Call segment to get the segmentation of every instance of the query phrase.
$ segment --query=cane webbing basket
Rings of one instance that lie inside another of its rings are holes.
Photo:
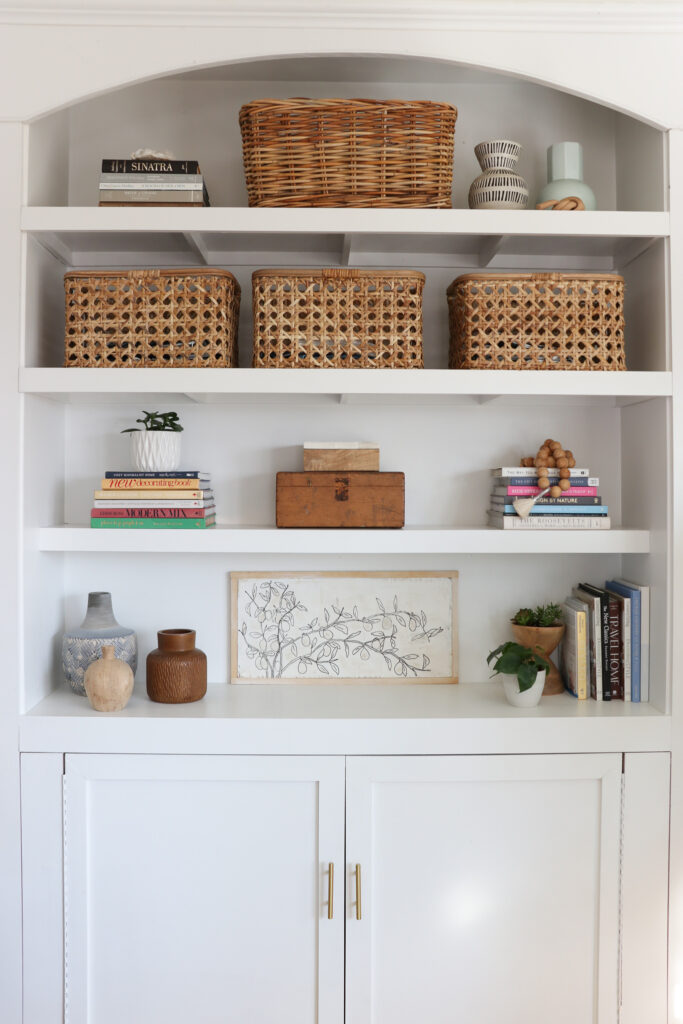
[[[240,298],[240,287],[233,275],[224,270],[175,269],[107,271],[77,271],[65,275],[66,334],[65,343],[65,367],[229,367],[237,365],[237,333]]]
[[[249,206],[326,207],[388,207],[451,208],[455,124],[458,110],[449,104],[424,101],[380,101],[364,99],[269,99],[252,102],[242,107],[239,114]]]
[[[502,369],[625,370],[623,301],[624,279],[617,274],[527,273],[523,274],[470,274],[459,277],[448,288],[450,340],[450,367],[456,369]]]
[[[317,270],[260,270],[253,273],[254,367],[423,368],[422,332],[422,297],[425,275],[411,271],[361,270],[345,268]]]

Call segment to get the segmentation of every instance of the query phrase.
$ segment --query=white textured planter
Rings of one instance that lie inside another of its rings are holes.
[[[538,672],[535,683],[527,690],[520,692],[517,676],[512,674],[501,674],[505,695],[509,703],[514,706],[527,708],[536,706],[540,700],[545,682],[546,673],[545,669]]]
[[[180,432],[170,431],[155,431],[143,430],[131,433],[131,457],[135,468],[141,471],[150,472],[162,472],[174,470],[180,468],[181,452],[181,437]]]

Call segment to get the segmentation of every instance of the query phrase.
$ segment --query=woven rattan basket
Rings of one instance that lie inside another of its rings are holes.
[[[425,275],[411,271],[361,270],[346,268],[307,270],[260,270],[253,273],[254,367],[419,368],[423,367],[422,330],[422,297]]]
[[[456,369],[494,369],[625,370],[623,302],[624,280],[617,274],[523,273],[519,274],[470,274],[459,277],[448,288],[450,340],[450,367]]]
[[[116,271],[77,271],[65,275],[66,330],[65,347],[65,367],[229,367],[237,365],[237,333],[240,298],[240,287],[232,274],[224,270],[206,268]]]
[[[451,198],[456,108],[448,104],[423,101],[408,102],[359,99],[266,99],[243,105],[239,115],[249,206],[328,207],[395,207],[450,208]]]

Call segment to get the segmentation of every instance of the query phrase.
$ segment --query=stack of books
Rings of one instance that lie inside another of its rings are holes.
[[[99,187],[99,206],[191,206],[195,207],[210,206],[208,192],[197,161],[185,160],[171,160],[151,158],[132,159],[103,159]]]
[[[101,482],[101,489],[95,491],[91,519],[91,527],[115,529],[139,528],[146,529],[207,529],[215,526],[215,503],[209,474],[195,470],[176,470],[167,472],[107,471]]]
[[[579,583],[562,605],[565,633],[561,644],[560,669],[566,689],[579,699],[593,698],[598,701],[620,700],[646,703],[649,699],[649,657],[650,601],[649,587],[614,578],[600,587],[587,583]]]
[[[533,467],[518,467],[500,467],[492,470],[492,489],[488,514],[488,525],[495,528],[512,529],[609,529],[611,524],[607,505],[602,503],[602,499],[598,492],[600,478],[591,476],[588,468],[572,468],[568,479],[569,487],[555,497],[549,494],[539,500],[526,518],[519,517],[512,502],[518,497],[534,497],[542,492],[537,485],[537,470]],[[546,473],[551,485],[560,485],[559,469],[547,469]]]

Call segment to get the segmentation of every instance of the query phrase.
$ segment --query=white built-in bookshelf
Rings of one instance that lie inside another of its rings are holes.
[[[545,754],[563,764],[546,797],[548,807],[576,783],[581,791],[574,808],[602,807],[585,831],[597,868],[584,901],[594,927],[577,987],[596,992],[585,1024],[665,1024],[668,933],[670,983],[683,982],[681,853],[679,551],[681,384],[675,338],[680,331],[680,184],[683,160],[677,93],[657,82],[657,54],[667,48],[662,34],[647,49],[629,17],[613,40],[620,64],[597,29],[610,5],[561,5],[564,32],[530,21],[532,4],[515,4],[517,19],[475,28],[474,4],[374,4],[375,14],[304,1],[310,28],[269,7],[267,15],[206,2],[202,16],[148,0],[139,11],[71,11],[53,40],[55,1],[27,19],[15,14],[1,79],[23,80],[14,61],[27,63],[22,89],[6,87],[0,170],[4,238],[0,283],[4,304],[0,418],[8,461],[8,496],[0,513],[0,567],[9,581],[10,601],[0,623],[7,656],[0,706],[0,833],[25,839],[0,845],[0,899],[13,932],[28,921],[20,954],[0,941],[0,997],[26,978],[24,1018],[10,1006],[7,1021],[87,1020],[86,1000],[78,1007],[78,942],[92,992],[105,990],[92,964],[116,930],[94,937],[92,961],[64,898],[65,861],[64,791],[71,798],[80,754],[103,780],[112,765],[134,780],[143,761],[166,779],[203,778],[205,755],[223,755],[209,769],[279,782],[281,771],[339,771],[339,905],[355,890],[351,867],[354,793],[343,788],[356,770],[416,771],[477,771],[490,760],[504,781],[532,778],[544,786]],[[230,685],[230,573],[249,571],[457,570],[459,574],[459,685]],[[307,95],[445,100],[459,107],[452,210],[248,209],[237,112],[250,99]],[[461,273],[485,271],[617,271],[625,278],[626,372],[449,371],[446,287]],[[424,273],[424,370],[255,370],[251,362],[251,274],[256,268],[342,266],[416,269]],[[242,286],[238,367],[234,369],[65,369],[63,276],[69,270],[207,266],[231,270]],[[650,701],[641,705],[554,697],[529,710],[509,707],[485,663],[488,652],[510,636],[509,617],[521,606],[562,600],[580,580],[599,584],[621,576],[651,587]],[[219,525],[208,532],[89,529],[92,494],[105,470],[128,466],[128,428],[143,410],[177,410],[183,424],[183,463],[212,473]],[[406,526],[402,531],[278,530],[275,525],[275,473],[300,469],[304,440],[374,440],[381,448],[381,469],[406,473]],[[613,523],[610,531],[505,531],[486,528],[491,467],[514,464],[549,435],[563,441],[599,481]],[[597,212],[475,211],[467,209],[467,187],[479,172],[473,145],[496,137],[522,143],[519,168],[534,199],[546,179],[546,147],[565,138],[582,141],[585,176],[599,198]],[[60,676],[61,633],[82,621],[88,591],[112,591],[115,617],[138,633],[140,656],[134,697],[122,713],[100,715],[67,689]],[[100,160],[129,153],[145,144],[199,160],[213,204],[210,209],[101,209],[96,206]],[[208,659],[209,693],[194,705],[156,705],[145,694],[145,657],[161,628],[192,627]],[[316,993],[335,991],[335,1010],[318,1013],[320,1024],[367,1019],[353,1014],[355,908],[348,902],[334,971],[321,952]],[[544,882],[549,863],[531,866],[522,886],[550,908],[571,871]],[[78,861],[90,823],[77,823],[67,852]],[[312,917],[323,951],[328,909]],[[108,886],[81,885],[97,900]],[[529,817],[531,843],[544,823]],[[434,818],[450,824],[439,797]],[[96,873],[102,846],[86,867]],[[629,53],[645,63],[636,76]]]
[[[22,356],[18,385],[25,401],[25,608],[30,627],[24,653],[23,707],[35,716],[59,687],[58,638],[65,624],[79,621],[89,589],[111,589],[118,620],[137,629],[142,650],[153,648],[156,629],[179,622],[196,626],[214,684],[228,684],[228,575],[233,568],[452,567],[460,569],[461,678],[474,684],[488,678],[485,656],[507,633],[508,618],[520,605],[563,598],[581,578],[600,584],[610,575],[628,576],[653,586],[651,710],[667,714],[670,698],[668,641],[670,409],[673,387],[665,265],[670,229],[665,186],[665,135],[652,127],[566,93],[489,73],[397,60],[338,59],[324,63],[292,59],[242,68],[226,66],[130,86],[83,102],[33,123],[28,132],[25,203],[19,219],[24,240]],[[459,105],[453,210],[247,209],[236,120],[240,104],[259,95],[330,94],[440,98]],[[446,287],[459,273],[480,269],[615,270],[626,277],[627,373],[448,371]],[[250,370],[251,270],[264,266],[410,267],[426,273],[424,371]],[[239,369],[75,369],[63,367],[63,274],[70,269],[208,265],[231,269],[242,285]],[[147,407],[177,409],[185,426],[183,461],[213,473],[219,527],[210,534],[88,530],[90,494],[104,470],[127,465],[127,441],[119,432]],[[402,531],[278,531],[274,525],[274,473],[299,468],[304,439],[373,439],[381,445],[382,468],[406,473],[406,528]],[[614,523],[612,531],[516,532],[486,529],[489,467],[514,460],[546,435],[562,438],[599,479]],[[534,195],[545,179],[545,144],[562,136],[582,136],[586,176],[599,196],[598,212],[473,211],[466,208],[466,188],[477,171],[472,145],[502,126],[524,146],[520,167]],[[208,209],[101,209],[96,206],[99,159],[127,151],[160,119],[168,147],[199,157],[214,205]],[[144,658],[137,675],[144,688]],[[636,147],[638,162],[624,158]]]

